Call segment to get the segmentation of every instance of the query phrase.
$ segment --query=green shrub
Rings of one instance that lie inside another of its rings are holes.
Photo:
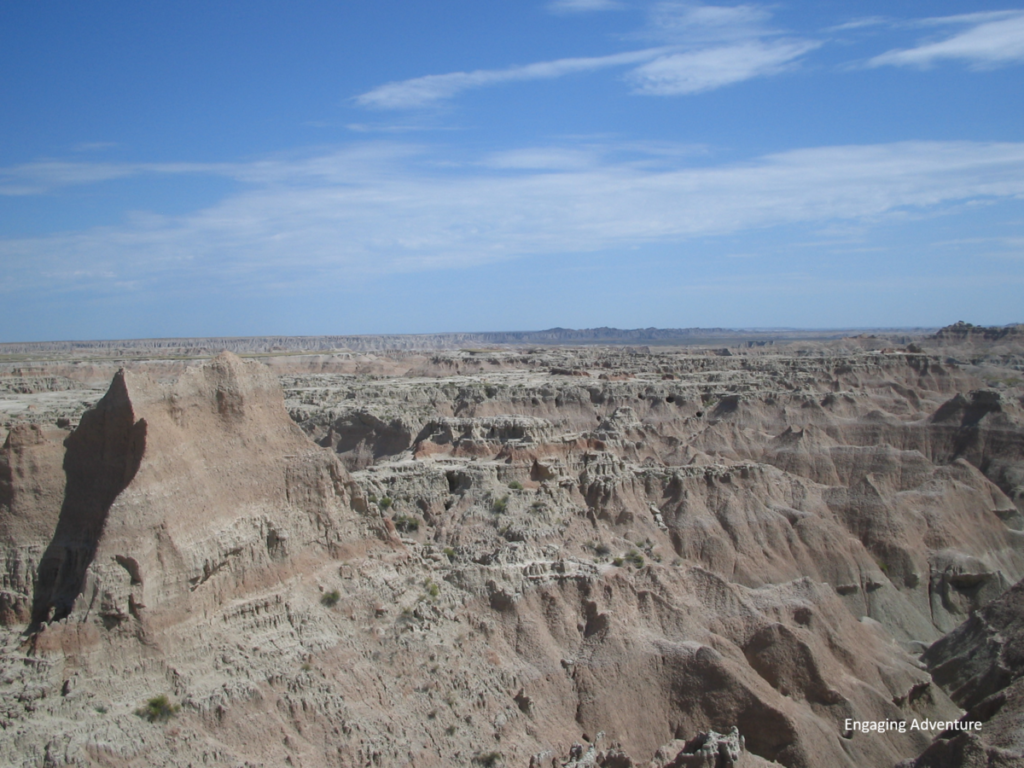
[[[518,481],[514,480],[508,483],[508,488],[512,490],[523,490],[523,485]]]
[[[397,530],[404,533],[412,533],[417,532],[420,524],[418,519],[414,517],[404,515],[400,515],[393,518],[393,522]]]
[[[608,556],[611,552],[611,548],[607,544],[601,543],[594,548],[595,553],[599,556],[603,557]]]
[[[334,607],[339,601],[341,596],[339,591],[335,589],[323,594],[320,599],[321,604],[327,607]]]
[[[180,709],[180,705],[172,704],[166,695],[161,694],[148,700],[144,706],[136,710],[136,714],[152,723],[167,721],[176,715]]]
[[[492,510],[497,513],[505,513],[507,510],[509,495],[505,495],[492,501]]]
[[[454,562],[455,556],[455,550],[451,547],[447,547],[443,549],[443,554],[448,558],[450,562]]]
[[[393,504],[393,500],[387,496],[383,496],[377,503],[381,510],[386,510],[390,508]]]
[[[642,568],[644,565],[644,557],[638,550],[633,549],[625,556],[625,560],[637,568]]]
[[[474,762],[478,763],[486,768],[496,768],[501,765],[503,761],[503,757],[502,753],[494,751],[492,752],[481,754],[474,758]]]

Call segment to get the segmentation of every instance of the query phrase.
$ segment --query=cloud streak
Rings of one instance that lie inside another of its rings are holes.
[[[712,90],[758,77],[771,76],[784,71],[802,56],[821,44],[810,41],[776,41],[770,42],[752,41],[733,45],[710,48],[693,52],[677,53],[660,57],[631,71],[626,78],[640,94],[665,96],[693,94]]]
[[[772,16],[765,8],[753,5],[723,6],[711,6],[694,3],[670,2],[660,2],[653,7],[647,35],[670,42],[693,45],[726,43],[759,38],[777,34],[766,25]]]
[[[608,159],[608,155],[578,156],[552,147],[465,164],[460,173],[426,171],[435,158],[418,148],[399,145],[364,145],[321,156],[292,160],[276,159],[225,169],[232,178],[247,180],[247,188],[206,209],[177,217],[143,216],[122,225],[41,237],[0,240],[0,261],[6,273],[2,291],[171,289],[207,280],[225,289],[265,292],[273,285],[323,285],[325,280],[440,269],[456,269],[537,254],[561,255],[631,247],[647,243],[683,243],[694,238],[732,234],[790,224],[823,225],[839,221],[867,224],[912,211],[935,213],[976,200],[1024,198],[1024,143],[910,142],[893,144],[805,149],[769,155],[748,163],[707,167],[679,167],[677,158],[653,166]]]
[[[663,47],[596,57],[568,58],[494,70],[481,70],[424,76],[403,81],[388,83],[356,97],[356,102],[359,106],[381,109],[404,109],[428,106],[453,97],[464,91],[509,82],[554,79],[568,75],[628,65],[649,60],[664,52]]]
[[[616,0],[554,0],[548,4],[548,10],[556,14],[583,13],[599,11],[618,10],[624,7],[623,3]]]
[[[754,5],[710,6],[689,3],[661,2],[652,8],[647,29],[639,37],[659,42],[662,46],[597,57],[567,58],[499,69],[487,69],[431,75],[388,83],[355,97],[355,103],[363,107],[377,109],[413,109],[431,106],[453,98],[466,91],[510,82],[561,78],[567,75],[637,65],[625,78],[638,94],[664,96],[694,94],[755,78],[777,74],[791,68],[801,56],[818,47],[821,43],[797,39],[779,39],[779,33],[766,25],[771,16],[767,10]],[[603,0],[564,0],[549,7],[565,10],[596,10],[614,7]]]
[[[926,68],[942,60],[962,60],[979,69],[991,68],[1024,62],[1024,12],[994,12],[928,19],[919,23],[926,25],[971,24],[970,28],[943,40],[924,43],[912,48],[892,50],[875,57],[868,62],[868,66],[911,66]]]

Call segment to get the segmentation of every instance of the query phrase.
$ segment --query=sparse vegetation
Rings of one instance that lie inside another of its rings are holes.
[[[643,567],[645,562],[642,554],[635,549],[631,549],[627,555],[625,555],[624,560],[639,569]]]
[[[594,548],[595,553],[601,557],[605,557],[611,554],[611,548],[607,544],[603,543],[598,543]]]
[[[384,496],[377,501],[377,503],[381,510],[386,510],[390,508],[393,504],[393,500],[388,496]]]
[[[429,577],[424,583],[427,593],[430,598],[437,598],[440,593],[440,586],[431,579]]]
[[[486,768],[496,768],[501,765],[503,761],[503,757],[502,753],[495,751],[484,753],[479,755],[474,758],[474,762],[478,763]]]
[[[320,599],[321,604],[329,608],[335,606],[340,601],[341,593],[336,589],[323,594]]]
[[[508,483],[508,488],[512,490],[523,490],[523,485],[518,481],[514,480]]]
[[[162,722],[169,720],[177,714],[180,709],[180,705],[173,704],[166,695],[162,694],[151,698],[147,701],[145,705],[136,710],[137,716],[146,719],[151,723]]]
[[[419,530],[420,521],[414,517],[403,515],[399,515],[393,518],[393,522],[397,530],[403,533],[414,533]]]
[[[507,510],[509,495],[505,495],[493,500],[492,504],[492,510],[498,514],[505,513]]]
[[[443,549],[443,554],[448,558],[449,562],[454,562],[455,558],[455,549],[451,547],[447,547]]]

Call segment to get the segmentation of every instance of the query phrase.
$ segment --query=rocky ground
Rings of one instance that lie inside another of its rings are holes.
[[[82,359],[40,350],[0,364],[0,623],[0,763],[13,765],[446,766],[888,766],[1019,765],[1023,760],[1013,607],[1024,566],[1024,333],[957,324],[932,335],[876,335],[704,348],[494,345],[476,349],[335,351],[298,355],[257,348],[258,361],[223,355],[205,363],[155,355]],[[987,723],[979,734],[851,730],[847,721],[957,720],[964,712]]]

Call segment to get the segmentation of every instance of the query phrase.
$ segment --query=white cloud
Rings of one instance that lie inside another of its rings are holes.
[[[957,59],[966,61],[978,68],[988,68],[1024,62],[1024,11],[970,14],[923,20],[921,25],[972,24],[970,28],[943,40],[925,43],[913,48],[888,51],[868,61],[869,66],[882,66],[886,65],[927,67],[940,60]]]
[[[529,148],[528,149],[512,150],[494,153],[484,160],[484,165],[494,168],[516,170],[560,170],[581,169],[594,166],[598,160],[596,152],[583,149],[570,149],[554,147]]]
[[[144,174],[210,174],[225,175],[232,166],[225,164],[166,163],[138,164],[71,162],[47,160],[0,169],[0,195],[13,196],[38,195],[60,188],[109,181]]]
[[[751,39],[773,34],[772,30],[766,26],[772,15],[764,8],[752,5],[726,6],[711,6],[694,3],[662,2],[655,5],[651,14],[651,27],[647,33],[668,41],[695,44],[719,43]]]
[[[548,4],[548,8],[551,12],[558,13],[576,13],[613,10],[623,9],[624,4],[615,0],[553,0]]]
[[[115,142],[104,141],[102,142],[83,142],[78,144],[73,147],[73,151],[78,152],[96,152],[115,148],[119,145]]]
[[[57,161],[40,161],[0,170],[0,194],[9,196],[38,194],[57,187],[92,183],[134,175],[136,171],[132,166],[115,164],[85,163],[77,163]]]
[[[792,64],[802,55],[818,47],[818,43],[807,41],[776,41],[770,42],[752,41],[736,44],[662,56],[631,71],[627,77],[638,93],[652,95],[677,95],[703,92],[750,79],[779,73]]]
[[[537,254],[557,255],[628,247],[651,242],[681,243],[696,237],[734,234],[778,225],[853,222],[867,225],[914,210],[939,215],[946,208],[981,199],[1024,199],[1024,143],[911,142],[871,146],[827,147],[786,152],[735,165],[681,167],[676,157],[656,167],[609,161],[606,155],[570,158],[561,150],[534,149],[431,171],[432,156],[412,146],[373,144],[317,157],[280,159],[223,168],[227,176],[248,181],[248,188],[208,208],[181,217],[138,217],[120,226],[41,237],[0,240],[4,291],[134,286],[166,288],[208,280],[232,289],[258,291],[273,283],[311,285],[363,275],[456,268]]]
[[[865,17],[856,19],[826,28],[825,32],[836,32],[875,27],[885,25],[890,25],[892,22],[885,17],[875,16]]]
[[[663,47],[595,57],[568,58],[494,70],[481,70],[431,75],[385,84],[357,97],[356,102],[362,106],[383,109],[404,109],[428,106],[452,97],[466,90],[508,82],[559,78],[566,75],[628,65],[648,60],[664,52]]]
[[[755,5],[711,6],[692,3],[662,2],[652,7],[648,28],[640,37],[651,38],[664,42],[665,46],[596,57],[567,58],[504,68],[430,75],[385,84],[354,98],[363,107],[382,109],[410,109],[435,105],[468,90],[510,82],[559,78],[570,74],[643,64],[626,77],[636,88],[636,92],[649,95],[672,95],[697,93],[755,77],[777,74],[821,43],[796,39],[779,39],[779,33],[766,26],[771,13]],[[594,9],[607,5],[600,0],[565,0],[576,9]]]

